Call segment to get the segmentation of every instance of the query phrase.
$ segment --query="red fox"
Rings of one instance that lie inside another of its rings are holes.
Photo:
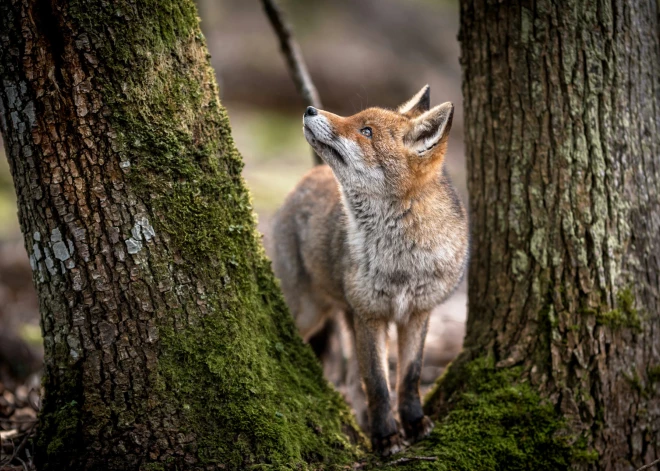
[[[399,418],[407,441],[413,442],[427,436],[433,427],[432,421],[424,415],[419,394],[420,374],[430,311],[449,296],[463,277],[468,259],[469,241],[467,215],[443,166],[454,106],[447,102],[430,109],[430,89],[426,85],[410,100],[395,110],[370,108],[347,118],[310,107],[304,112],[303,125],[305,138],[327,165],[318,166],[309,172],[288,197],[275,218],[273,231],[274,253],[273,265],[288,305],[303,337],[307,340],[327,317],[343,312],[352,331],[360,375],[366,392],[368,425],[374,450],[385,456],[401,451],[404,441],[398,430],[390,402],[386,346],[388,324],[394,322],[398,330],[398,359],[397,392]]]

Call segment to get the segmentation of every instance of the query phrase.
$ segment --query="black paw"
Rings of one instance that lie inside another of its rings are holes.
[[[395,433],[386,437],[378,438],[372,437],[372,445],[374,452],[378,453],[383,457],[387,457],[397,453],[403,449],[404,445],[402,437],[399,433]]]
[[[422,418],[416,421],[409,423],[404,423],[404,429],[407,441],[412,444],[428,436],[434,427],[433,421],[427,416],[423,416]]]

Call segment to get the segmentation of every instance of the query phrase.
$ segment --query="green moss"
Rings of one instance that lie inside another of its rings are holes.
[[[77,436],[78,430],[78,423],[80,415],[78,404],[74,401],[63,406],[54,414],[56,425],[56,431],[52,436],[47,446],[47,452],[51,455],[55,455],[59,453],[61,449],[71,445]]]
[[[44,469],[58,469],[58,465],[67,463],[67,458],[73,457],[77,454],[80,429],[80,422],[81,414],[79,405],[75,400],[57,407],[53,412],[40,415],[42,420],[40,425],[43,429],[37,440],[37,445],[41,448],[45,449],[47,457],[44,463]]]
[[[285,464],[306,469],[306,463],[345,464],[357,456],[355,448],[342,432],[342,424],[351,423],[352,419],[342,399],[326,384],[312,351],[299,340],[286,315],[286,310],[274,300],[266,311],[255,298],[242,300],[245,304],[224,311],[222,316],[209,316],[202,325],[182,333],[162,328],[162,340],[167,349],[160,361],[160,374],[163,386],[173,391],[194,430],[204,430],[198,437],[201,460],[211,463],[221,462],[231,469],[242,469],[260,463]]]
[[[600,458],[600,455],[598,451],[593,449],[588,449],[585,438],[580,438],[575,444],[572,448],[572,462],[575,464],[582,464],[597,463]]]
[[[660,380],[660,365],[656,365],[647,367],[647,381],[645,382],[637,370],[632,370],[631,374],[626,374],[625,377],[633,390],[642,397],[648,400],[656,394],[656,385]]]
[[[217,89],[192,1],[139,1],[137,6],[113,1],[101,14],[88,19],[84,2],[75,2],[71,8],[78,21],[104,25],[99,34],[111,29],[118,42],[93,37],[106,73],[97,77],[115,139],[112,144],[124,166],[130,193],[148,209],[148,216],[160,241],[167,241],[167,251],[149,250],[149,273],[154,275],[154,283],[132,283],[131,289],[148,299],[151,285],[172,285],[171,307],[159,313],[159,352],[156,370],[149,379],[159,396],[160,408],[170,411],[184,433],[194,434],[195,444],[188,449],[203,463],[222,465],[227,469],[332,469],[352,463],[361,453],[344,432],[357,429],[348,407],[323,377],[322,370],[310,348],[301,341],[257,236],[250,198],[241,176],[242,160],[232,141],[228,117],[217,99]],[[164,466],[174,470],[175,462]],[[140,19],[131,17],[139,11]]]
[[[583,314],[589,316],[595,316],[597,324],[610,327],[612,329],[628,328],[637,332],[641,331],[642,326],[640,313],[634,306],[634,296],[630,288],[624,288],[617,293],[617,304],[616,308],[610,310],[606,308],[601,309],[587,308],[582,309]]]
[[[648,379],[651,384],[651,385],[655,385],[656,383],[660,382],[660,364],[657,365],[649,366],[647,370],[647,373]]]
[[[642,383],[641,379],[637,371],[635,369],[630,375],[626,375],[626,379],[627,379],[631,386],[638,394],[643,395],[644,391],[644,387]]]
[[[545,366],[551,368],[551,346],[554,338],[557,334],[558,322],[550,292],[549,290],[546,298],[546,302],[539,312],[539,321],[540,326],[538,339],[539,343],[539,347],[535,352],[537,363]]]
[[[534,388],[522,379],[522,370],[517,367],[497,370],[492,359],[478,359],[462,365],[451,366],[427,399],[427,409],[442,397],[446,399],[445,410],[435,412],[441,417],[429,438],[420,442],[405,452],[403,456],[435,456],[438,460],[431,462],[415,461],[399,469],[468,471],[487,470],[555,470],[569,469],[572,463],[594,460],[594,452],[588,450],[584,441],[572,439],[568,433],[564,421],[551,404],[545,403]]]
[[[65,469],[73,459],[77,458],[80,453],[82,408],[82,373],[79,368],[72,367],[59,370],[55,373],[47,363],[42,380],[43,384],[48,385],[39,416],[39,424],[35,441],[36,454],[35,459],[41,470],[54,470]],[[50,365],[70,365],[69,349],[64,337],[53,343],[52,339],[46,342],[45,349],[49,351],[53,359]]]

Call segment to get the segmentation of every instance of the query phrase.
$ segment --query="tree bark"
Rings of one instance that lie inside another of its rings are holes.
[[[45,396],[36,446],[39,469],[244,469],[261,463],[276,468],[327,468],[348,464],[360,454],[349,438],[357,437],[347,407],[328,386],[312,353],[299,339],[261,250],[225,111],[217,101],[217,91],[192,2],[161,0],[87,1],[3,0],[0,6],[0,122],[18,196],[20,219],[40,300],[45,350]],[[438,420],[434,433],[400,458],[408,469],[568,469],[632,469],[660,457],[660,283],[659,122],[660,57],[657,2],[505,2],[462,0],[461,33],[473,250],[470,272],[470,304],[465,349],[429,397],[425,409]]]
[[[562,428],[572,444],[580,443],[584,451],[570,460],[588,469],[636,469],[660,457],[660,206],[660,55],[656,1],[595,0],[499,2],[487,0],[462,0],[460,36],[472,234],[472,255],[469,273],[469,310],[465,349],[426,407],[441,416],[463,385],[464,366],[478,358],[491,358],[496,372],[515,368],[521,382],[531,385],[564,421]]]
[[[344,464],[359,453],[349,439],[357,436],[347,406],[325,381],[311,350],[300,341],[257,238],[249,197],[240,174],[242,163],[231,137],[226,113],[218,101],[216,86],[192,1],[147,0],[99,1],[2,0],[0,10],[0,122],[18,198],[20,222],[38,290],[45,350],[45,395],[36,445],[38,467],[43,470],[242,469],[261,463],[306,467],[308,463]]]

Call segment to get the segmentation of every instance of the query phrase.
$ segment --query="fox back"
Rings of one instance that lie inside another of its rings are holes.
[[[285,298],[303,336],[307,339],[329,315],[344,311],[355,330],[356,350],[368,397],[372,439],[376,447],[386,454],[397,450],[396,429],[384,403],[383,385],[387,375],[381,331],[391,321],[399,327],[399,373],[402,390],[399,399],[399,411],[405,428],[428,427],[430,422],[422,415],[418,391],[419,373],[410,369],[421,369],[421,357],[429,311],[451,295],[464,274],[468,257],[468,224],[465,211],[443,166],[454,106],[448,102],[430,109],[428,85],[397,110],[370,108],[350,117],[342,117],[309,106],[303,118],[305,138],[327,164],[311,170],[288,197],[275,219],[273,231],[275,273],[280,279]],[[423,434],[429,431],[411,430],[412,434]],[[411,404],[402,406],[401,399]]]

